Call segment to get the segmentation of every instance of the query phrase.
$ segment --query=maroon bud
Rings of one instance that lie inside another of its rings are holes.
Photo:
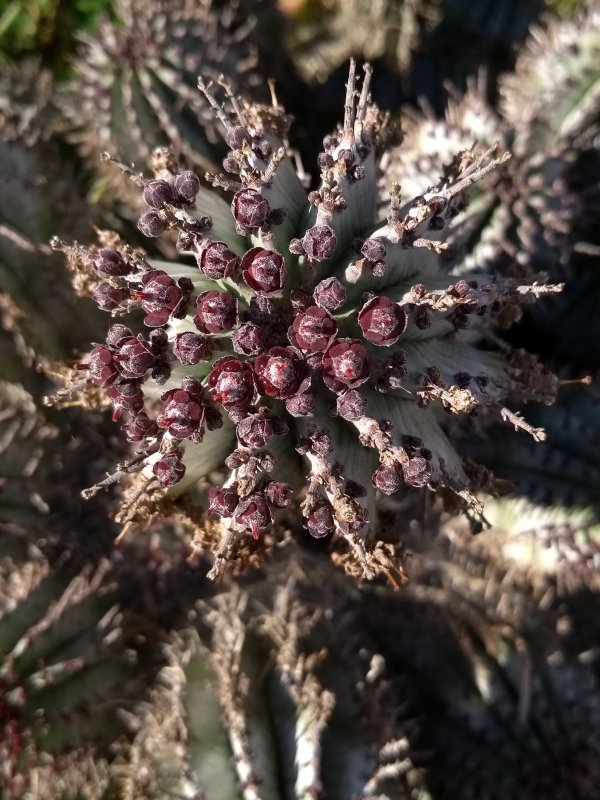
[[[203,248],[197,259],[200,271],[207,277],[213,280],[218,280],[231,277],[235,272],[239,263],[238,257],[223,242],[213,241]]]
[[[317,352],[324,351],[329,345],[337,333],[337,325],[331,316],[323,309],[317,306],[312,306],[295,317],[292,327],[288,330],[288,336],[292,344],[302,350],[310,352]]]
[[[377,468],[372,477],[373,484],[378,490],[387,495],[391,495],[398,491],[402,485],[402,478],[397,466],[387,466],[382,464]]]
[[[90,379],[98,386],[104,388],[109,386],[115,382],[119,376],[117,365],[113,354],[109,348],[105,346],[97,346],[90,354],[89,360],[86,365],[89,371]]]
[[[149,180],[146,184],[143,191],[143,197],[146,204],[152,208],[157,209],[161,209],[170,204],[173,204],[175,198],[171,184],[163,180]]]
[[[237,303],[234,297],[228,293],[211,290],[201,293],[198,297],[196,303],[197,314],[194,318],[194,323],[201,332],[207,334],[218,334],[231,329],[236,324],[237,310]]]
[[[270,419],[262,415],[252,414],[245,417],[237,426],[236,431],[237,437],[241,445],[251,448],[260,448],[265,447],[269,439],[274,433],[272,424]]]
[[[330,311],[334,311],[341,307],[345,301],[346,297],[346,290],[342,283],[336,278],[333,277],[322,280],[315,288],[313,294],[314,298],[318,305]]]
[[[242,148],[244,144],[251,144],[251,137],[248,131],[243,127],[239,125],[236,125],[229,128],[224,137],[227,145],[233,149],[238,149]]]
[[[114,311],[119,305],[130,297],[129,291],[125,288],[117,288],[106,282],[102,282],[92,291],[92,297],[100,309],[106,311]]]
[[[239,191],[234,195],[231,206],[232,211],[235,221],[241,226],[245,228],[254,228],[259,227],[265,223],[268,214],[270,209],[267,201],[256,189],[246,188]]]
[[[209,488],[209,502],[208,513],[217,515],[226,518],[231,517],[235,511],[239,501],[239,496],[236,489],[233,486],[224,488]]]
[[[251,366],[247,363],[232,357],[225,357],[215,363],[208,377],[208,384],[211,389],[211,394],[214,400],[227,408],[231,407],[236,410],[246,409],[252,402],[255,393],[254,376]]]
[[[386,250],[384,243],[380,240],[376,239],[367,239],[362,245],[360,251],[361,254],[370,261],[375,262],[379,261],[385,258]]]
[[[113,421],[117,421],[124,411],[129,411],[135,414],[143,409],[144,399],[140,384],[136,381],[115,383],[106,389],[106,393],[113,405]]]
[[[333,255],[337,241],[336,235],[333,229],[326,224],[321,226],[315,226],[307,230],[302,240],[303,249],[307,256],[314,261],[322,261],[328,259]]]
[[[364,416],[366,408],[366,400],[364,396],[356,390],[350,390],[337,397],[336,404],[337,413],[343,418],[349,420],[357,420]]]
[[[197,334],[190,332],[185,332],[176,335],[173,347],[173,352],[180,363],[186,366],[191,366],[197,364],[203,360],[207,360],[210,356],[210,349],[205,338]]]
[[[178,197],[187,203],[193,203],[200,189],[200,180],[194,172],[190,171],[185,171],[177,175],[174,180],[174,187]]]
[[[290,347],[273,347],[267,353],[260,356],[255,361],[254,368],[260,392],[271,397],[282,398],[288,398],[298,393],[308,383],[308,379],[306,367],[297,350]]]
[[[278,225],[282,224],[285,220],[287,216],[287,212],[282,208],[277,208],[271,210],[267,218],[267,221],[270,226]]]
[[[263,349],[264,345],[263,333],[260,327],[252,323],[245,323],[239,329],[235,331],[232,337],[232,345],[235,352],[244,355],[256,355]]]
[[[294,238],[290,240],[288,247],[289,251],[292,255],[304,255],[305,251],[301,240],[297,238]]]
[[[158,426],[167,430],[176,439],[192,438],[199,441],[203,431],[205,412],[204,405],[199,394],[191,393],[183,389],[175,389],[167,392],[161,397],[162,403],[161,412],[157,419]]]
[[[107,333],[106,340],[107,345],[111,348],[118,348],[120,344],[129,338],[134,337],[131,329],[124,325],[120,324],[114,324],[109,329]]]
[[[312,415],[315,408],[314,396],[309,392],[303,392],[285,400],[286,409],[292,416],[296,417]]]
[[[142,280],[142,290],[134,294],[134,299],[141,300],[141,305],[147,315],[143,322],[149,327],[156,327],[166,324],[170,318],[181,313],[185,306],[184,299],[184,293],[174,280],[163,271],[154,270],[144,274]]]
[[[322,538],[333,532],[334,528],[334,521],[330,506],[323,505],[311,513],[305,521],[309,532],[314,538]]]
[[[96,252],[92,258],[92,267],[98,276],[105,277],[122,277],[128,274],[131,270],[120,253],[114,249],[103,248]]]
[[[318,154],[317,161],[318,165],[320,169],[329,169],[333,166],[334,162],[333,158],[330,154],[322,152]]]
[[[430,327],[431,323],[431,318],[429,310],[425,306],[420,306],[415,309],[413,316],[413,321],[416,327],[421,330],[424,330]],[[448,315],[446,320],[450,321],[449,319],[450,315]],[[457,312],[459,309],[456,309]]]
[[[414,487],[422,487],[427,485],[431,480],[431,467],[427,460],[420,456],[409,459],[408,464],[403,465],[402,469],[405,482]]]
[[[241,168],[240,164],[236,158],[232,156],[226,156],[222,161],[222,165],[225,171],[234,174],[239,174]]]
[[[286,267],[284,259],[279,253],[259,247],[255,247],[248,251],[242,258],[241,267],[244,280],[249,287],[259,294],[266,296],[280,292],[284,286],[286,274]]]
[[[185,467],[180,458],[177,454],[171,453],[164,456],[153,465],[153,472],[160,482],[162,486],[166,488],[174,485],[182,479],[185,473]]]
[[[389,346],[397,342],[400,336],[406,328],[407,322],[406,314],[399,305],[384,297],[374,297],[363,306],[358,315],[358,321],[364,336],[369,341],[380,346]]]
[[[237,524],[251,530],[253,538],[257,539],[261,528],[263,528],[271,522],[271,514],[266,500],[259,493],[255,493],[250,495],[239,503],[235,511],[234,519]]]
[[[325,353],[323,359],[323,378],[328,388],[337,393],[346,388],[355,388],[368,380],[370,371],[369,360],[367,350],[360,341],[352,339],[335,340]]]
[[[133,442],[140,442],[149,437],[154,435],[158,432],[158,428],[155,422],[150,419],[144,411],[141,411],[124,424],[121,428],[126,434],[128,441]]]
[[[292,490],[287,484],[274,481],[270,481],[264,488],[264,496],[271,505],[277,508],[284,508],[290,505],[292,501]]]
[[[121,376],[125,379],[136,379],[143,378],[146,372],[155,366],[156,358],[143,338],[130,337],[120,342],[118,351],[115,357]]]
[[[149,211],[142,214],[138,220],[137,226],[142,234],[150,238],[155,238],[161,235],[167,228],[167,223],[162,218],[157,211]]]

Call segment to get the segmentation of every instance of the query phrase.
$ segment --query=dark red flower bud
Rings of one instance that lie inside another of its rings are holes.
[[[146,204],[152,208],[157,209],[165,208],[165,206],[173,203],[175,199],[173,189],[169,182],[162,180],[151,180],[146,183],[143,192],[143,197]]]
[[[306,416],[313,414],[315,406],[314,396],[309,392],[303,392],[285,400],[287,410],[293,417]]]
[[[370,368],[367,350],[360,341],[352,339],[340,339],[333,342],[324,355],[322,364],[323,368],[323,378],[328,388],[337,393],[346,388],[354,388],[364,383],[369,378]]]
[[[106,340],[107,345],[112,349],[120,347],[118,346],[127,339],[134,337],[131,329],[124,325],[120,324],[114,324],[109,329],[107,333]]]
[[[131,270],[120,253],[114,249],[104,248],[96,252],[92,258],[92,267],[98,276],[105,277],[122,277],[128,274]]]
[[[364,416],[366,408],[366,400],[364,396],[356,390],[350,390],[337,397],[336,404],[337,413],[343,418],[349,420],[357,420]]]
[[[162,218],[157,211],[149,211],[144,213],[139,217],[137,226],[142,234],[150,238],[155,238],[161,235],[167,228],[167,223]]]
[[[251,448],[261,448],[265,446],[270,438],[274,433],[271,421],[268,417],[256,414],[252,414],[247,416],[237,425],[236,432],[238,440],[243,446]]]
[[[315,538],[322,538],[333,532],[335,526],[332,512],[329,506],[323,505],[311,513],[305,521],[309,533]]]
[[[315,261],[322,261],[328,259],[333,255],[337,241],[336,235],[333,229],[326,224],[321,226],[315,226],[307,230],[302,240],[302,244],[304,251],[309,258]]]
[[[109,348],[105,346],[97,346],[90,354],[89,360],[86,365],[89,371],[90,379],[98,386],[104,388],[109,386],[115,382],[119,376],[118,368],[113,354]]]
[[[318,165],[320,169],[329,169],[333,166],[334,162],[333,158],[330,154],[322,152],[318,154],[317,161]]]
[[[292,500],[292,491],[289,485],[280,482],[270,481],[264,488],[264,496],[271,505],[277,508],[284,508],[289,506]]]
[[[184,308],[184,295],[182,290],[172,278],[164,272],[159,270],[154,270],[144,274],[142,281],[142,290],[134,295],[135,299],[141,300],[141,305],[147,315],[143,322],[149,327],[156,327],[166,324],[172,316],[179,315]]]
[[[225,243],[217,241],[213,241],[204,247],[197,258],[198,265],[201,272],[209,278],[213,280],[217,280],[231,277],[235,272],[239,263],[239,258],[229,249]]]
[[[431,467],[427,460],[420,456],[411,458],[407,464],[403,465],[402,469],[405,482],[409,485],[416,487],[422,487],[427,485],[431,480]]]
[[[158,427],[154,421],[150,419],[144,411],[141,411],[125,423],[121,428],[125,433],[129,442],[140,442],[146,439],[147,437],[152,436],[158,432]]]
[[[235,352],[244,355],[255,355],[262,351],[264,344],[263,332],[259,326],[253,323],[246,323],[233,333],[232,340],[232,345]]]
[[[370,261],[375,262],[379,261],[385,258],[386,250],[384,243],[380,240],[376,239],[366,239],[362,245],[360,251],[362,255]]]
[[[208,513],[217,515],[226,518],[231,517],[235,511],[239,501],[239,496],[236,488],[232,486],[224,488],[209,488],[209,502]]]
[[[214,400],[227,408],[230,407],[241,410],[247,408],[253,401],[255,390],[254,377],[251,365],[232,357],[225,357],[215,363],[208,377],[208,383],[211,389],[211,394]]]
[[[142,338],[130,337],[120,342],[115,359],[123,379],[136,379],[143,378],[148,369],[153,368],[156,362],[156,357],[150,350],[148,345]]]
[[[261,393],[278,398],[288,398],[298,393],[301,389],[307,387],[308,379],[306,367],[298,351],[290,347],[273,347],[265,354],[258,357],[255,362],[254,368]]]
[[[181,389],[167,391],[162,397],[162,408],[157,420],[158,426],[167,430],[174,438],[179,439],[193,438],[197,440],[201,438],[205,414],[204,405],[200,396]]]
[[[144,396],[139,382],[134,381],[115,383],[106,389],[106,393],[113,405],[113,421],[117,421],[124,411],[129,411],[135,414],[143,409],[144,401]]]
[[[190,332],[185,332],[176,335],[173,347],[173,353],[182,365],[189,366],[194,365],[210,357],[210,350],[207,340],[203,337],[197,334]]]
[[[341,307],[345,301],[346,297],[346,290],[342,283],[336,278],[333,277],[322,280],[314,289],[313,296],[318,305],[330,311],[334,311]]]
[[[395,466],[386,466],[381,464],[372,475],[373,486],[384,494],[391,495],[398,491],[402,485],[402,477],[399,469]]]
[[[211,290],[201,293],[198,297],[196,303],[197,314],[194,318],[194,323],[201,332],[207,334],[218,334],[231,329],[236,324],[237,310],[237,303],[234,297],[228,293]]]
[[[234,518],[236,523],[250,530],[254,539],[258,538],[260,529],[266,527],[271,521],[271,515],[269,507],[266,500],[258,492],[250,495],[239,503],[236,509]]]
[[[180,481],[184,476],[185,472],[185,467],[179,456],[175,452],[164,456],[153,465],[153,472],[160,482],[162,486],[166,488],[174,485]]]
[[[380,346],[389,346],[395,343],[406,328],[407,322],[406,314],[400,306],[385,297],[374,297],[363,306],[358,315],[358,321],[364,336],[369,341]]]
[[[227,145],[233,149],[238,149],[242,148],[244,144],[251,144],[251,137],[248,131],[241,125],[232,126],[226,133],[224,137]]]
[[[197,175],[191,171],[184,171],[176,176],[174,180],[174,188],[179,198],[180,198],[187,203],[193,203],[200,189],[200,181]]]
[[[334,320],[324,309],[317,306],[312,306],[302,313],[297,315],[288,333],[289,338],[292,344],[302,350],[310,352],[317,352],[324,351],[329,345],[337,333],[337,326]]]
[[[257,293],[267,296],[282,291],[285,282],[286,268],[284,259],[279,253],[259,247],[254,247],[243,256],[241,263],[242,274],[247,285]]]
[[[241,226],[245,228],[254,228],[259,227],[264,224],[269,213],[270,209],[267,201],[256,189],[246,188],[239,191],[234,195],[231,206],[232,211],[235,221]]]
[[[102,282],[92,291],[92,297],[100,309],[106,311],[113,311],[117,307],[131,296],[127,288],[117,288],[106,282]]]

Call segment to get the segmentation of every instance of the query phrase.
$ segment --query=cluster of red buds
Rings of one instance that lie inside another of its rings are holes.
[[[93,295],[100,307],[118,316],[141,307],[150,333],[146,338],[117,323],[81,366],[91,382],[105,391],[128,439],[140,449],[118,475],[142,471],[147,491],[182,493],[220,468],[228,471],[222,486],[210,488],[209,513],[219,518],[229,542],[247,534],[257,538],[279,509],[297,502],[307,531],[315,537],[339,534],[361,552],[376,538],[376,494],[394,495],[405,487],[446,487],[474,506],[473,484],[448,436],[444,415],[494,410],[510,423],[528,429],[524,419],[504,406],[508,399],[552,401],[556,382],[523,353],[495,352],[491,332],[496,320],[517,319],[519,306],[554,288],[474,273],[459,279],[443,269],[444,229],[465,206],[467,189],[509,157],[466,151],[444,170],[443,180],[420,196],[404,202],[394,185],[386,218],[380,220],[379,169],[382,153],[398,139],[369,97],[370,69],[367,65],[361,89],[351,63],[342,127],[324,139],[318,188],[308,192],[286,138],[289,121],[279,105],[261,106],[239,100],[223,80],[223,102],[200,80],[200,87],[223,129],[229,151],[223,162],[225,175],[206,175],[202,182],[193,171],[180,171],[165,158],[154,179],[139,179],[147,208],[137,223],[144,236],[177,235],[178,262],[153,261],[128,245],[90,250],[62,245],[71,261],[86,265]]]

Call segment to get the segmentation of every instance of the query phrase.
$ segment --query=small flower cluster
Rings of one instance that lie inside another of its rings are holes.
[[[447,487],[475,506],[471,482],[439,419],[439,411],[475,414],[481,409],[497,409],[508,422],[527,428],[526,422],[503,406],[507,398],[552,400],[555,379],[539,370],[531,372],[524,354],[501,355],[479,345],[493,320],[552,288],[479,275],[457,280],[441,269],[442,232],[465,204],[465,193],[473,183],[507,159],[468,151],[453,161],[442,182],[404,205],[394,186],[387,220],[378,220],[378,163],[396,137],[368,95],[371,70],[367,65],[361,90],[351,63],[342,127],[324,138],[318,189],[307,192],[297,172],[286,139],[289,121],[280,107],[244,103],[223,80],[224,105],[201,80],[200,87],[221,125],[229,151],[222,164],[227,175],[206,175],[206,183],[162,157],[155,179],[139,179],[147,209],[138,220],[139,231],[151,238],[176,231],[180,262],[150,262],[141,251],[121,245],[88,250],[59,243],[74,269],[84,274],[97,305],[117,316],[141,307],[148,338],[116,323],[80,368],[108,396],[129,440],[141,448],[119,474],[142,471],[148,491],[182,492],[224,464],[229,473],[222,486],[210,489],[209,513],[220,518],[229,544],[245,534],[257,537],[278,510],[298,500],[306,528],[314,537],[341,534],[357,552],[364,553],[375,530],[376,493],[393,494],[405,487]],[[210,185],[231,194],[227,203]]]

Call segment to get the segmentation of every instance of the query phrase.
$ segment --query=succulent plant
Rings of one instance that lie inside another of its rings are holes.
[[[250,534],[254,539],[302,487],[301,512],[308,531],[317,538],[336,532],[354,552],[366,577],[374,574],[367,552],[377,537],[375,494],[393,494],[405,486],[448,488],[468,506],[479,507],[469,489],[478,487],[483,476],[466,468],[444,432],[437,412],[472,413],[479,408],[495,409],[506,422],[543,438],[505,404],[515,400],[552,401],[557,381],[524,351],[497,353],[481,346],[493,320],[508,324],[521,316],[520,306],[555,288],[481,274],[477,280],[456,279],[441,267],[443,229],[464,204],[466,189],[508,158],[464,152],[440,183],[402,206],[396,187],[386,220],[379,215],[376,180],[378,159],[393,135],[369,97],[370,67],[358,92],[354,62],[348,80],[343,127],[324,139],[319,187],[308,194],[294,168],[286,142],[288,120],[281,108],[239,101],[226,80],[222,85],[233,112],[227,112],[204,81],[200,86],[225,131],[229,152],[223,163],[228,176],[208,175],[213,188],[206,188],[192,171],[180,171],[167,152],[154,179],[147,180],[134,173],[148,208],[139,218],[138,229],[151,239],[176,230],[179,262],[150,262],[144,253],[105,236],[97,249],[55,242],[100,307],[117,315],[141,307],[148,337],[118,322],[78,369],[79,381],[59,396],[70,398],[88,381],[87,398],[103,393],[113,404],[115,420],[127,415],[123,429],[130,442],[141,443],[137,455],[89,494],[137,471],[134,496],[152,504],[167,494],[181,495],[218,468],[227,469],[223,484],[209,491],[209,513],[221,517],[221,538],[212,575],[220,573],[235,544]],[[119,517],[126,523],[136,515],[136,502]],[[217,187],[233,194],[230,206],[216,191]]]
[[[74,130],[83,152],[96,162],[103,151],[144,168],[156,146],[170,145],[195,162],[203,165],[214,164],[214,147],[220,140],[216,120],[208,104],[196,89],[197,75],[201,73],[215,80],[223,73],[237,89],[242,82],[250,91],[258,82],[256,70],[257,53],[251,37],[252,20],[241,18],[235,3],[218,4],[212,0],[168,0],[119,0],[115,5],[116,20],[102,19],[95,32],[82,35],[79,55],[75,63],[76,75],[63,93],[62,107]]]

